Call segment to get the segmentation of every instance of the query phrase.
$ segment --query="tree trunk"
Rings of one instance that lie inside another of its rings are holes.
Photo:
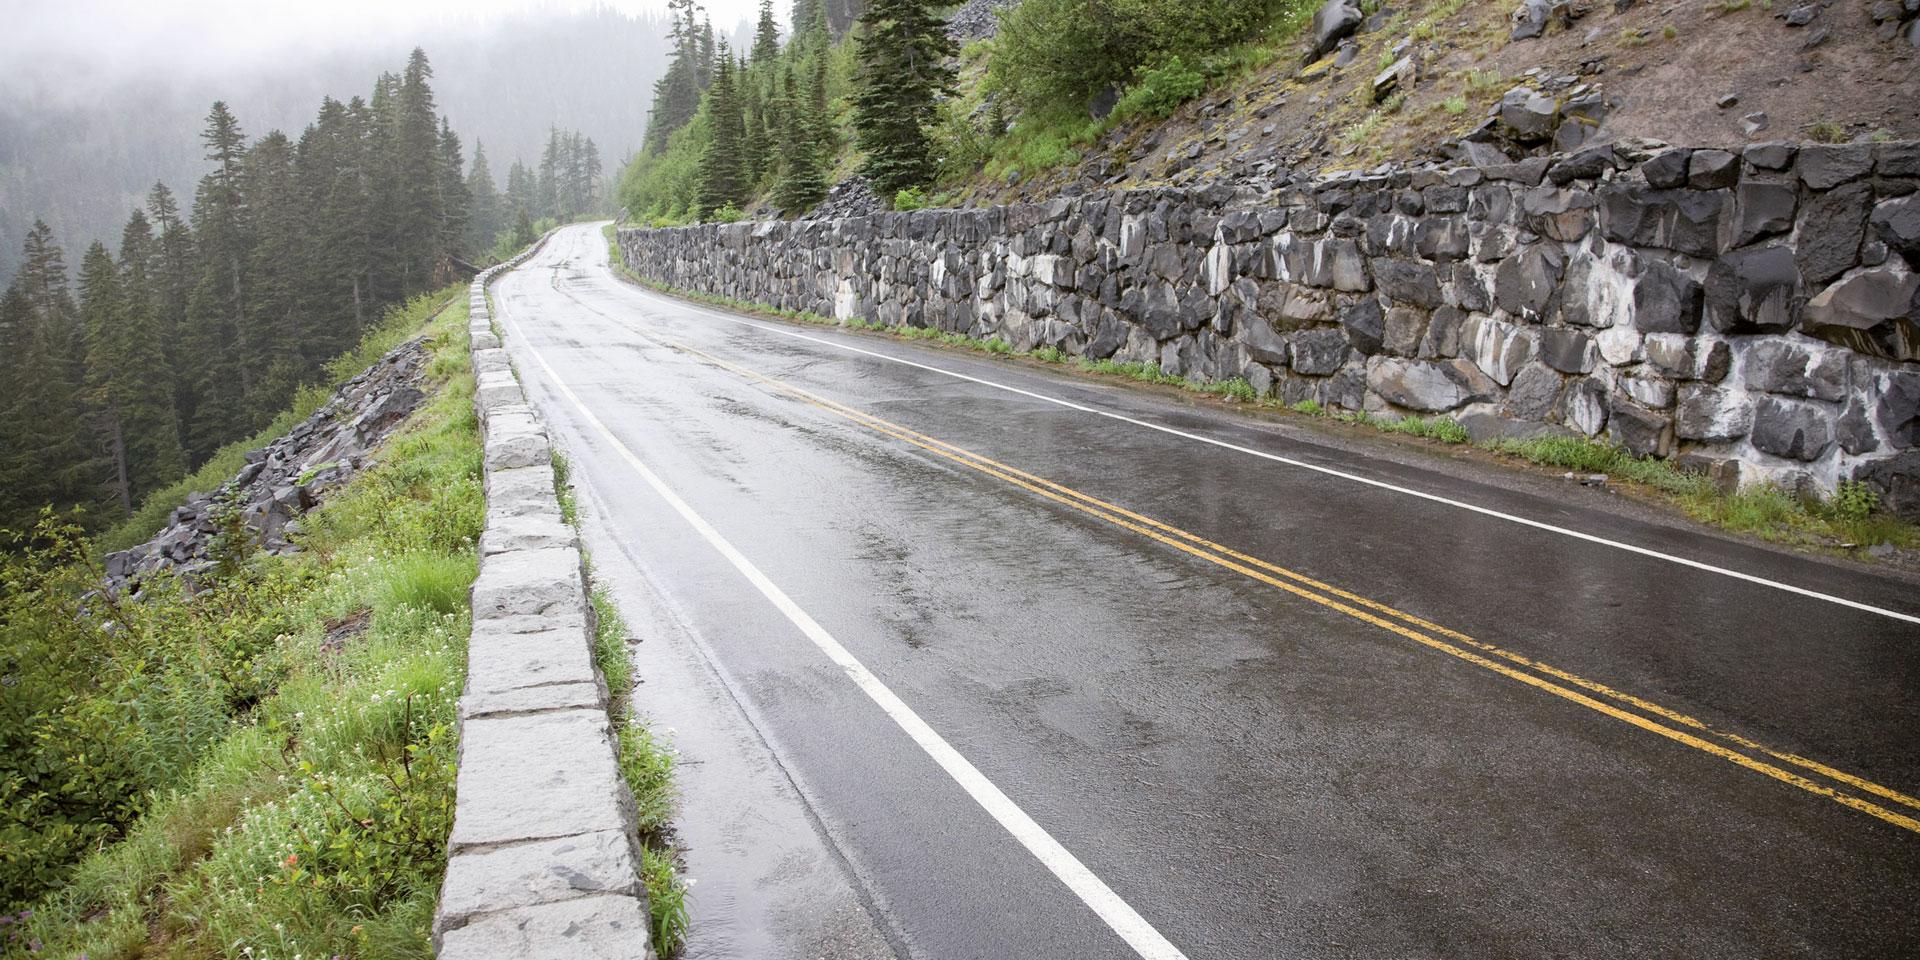
[[[117,404],[111,404],[107,411],[109,422],[109,453],[115,470],[114,490],[122,508],[123,517],[132,516],[132,508],[123,425],[118,413]]]

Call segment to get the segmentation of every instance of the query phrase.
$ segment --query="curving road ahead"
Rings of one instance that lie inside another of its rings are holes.
[[[1628,508],[1607,495],[1079,378],[1048,369],[835,329],[785,324],[667,298],[615,279],[598,226],[570,227],[493,288],[497,314],[520,374],[571,459],[596,563],[642,641],[639,704],[683,751],[681,839],[694,878],[692,957],[1159,957],[1920,956],[1920,592],[1911,580],[1717,538]]]

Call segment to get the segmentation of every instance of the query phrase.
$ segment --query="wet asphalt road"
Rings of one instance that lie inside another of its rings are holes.
[[[598,228],[572,227],[493,288],[497,313],[521,375],[572,460],[596,557],[641,640],[642,707],[688,751],[683,833],[693,874],[694,956],[1135,957],[1137,951],[953,778],[635,470],[636,458],[1168,943],[1188,957],[1915,956],[1920,944],[1920,624],[1914,583],[1651,522],[1556,482],[1498,477],[1042,369],[843,331],[746,318],[644,291],[613,278]],[[1290,458],[1279,462],[888,359],[901,359]],[[1599,537],[1601,544],[1302,466],[1319,466]],[[1768,580],[1760,584],[1618,548],[1619,542]],[[1869,611],[1779,589],[1775,582],[1867,605]]]

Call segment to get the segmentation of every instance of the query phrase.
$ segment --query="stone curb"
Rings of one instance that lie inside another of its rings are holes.
[[[632,795],[620,771],[606,688],[593,663],[593,619],[578,536],[562,519],[553,477],[551,439],[516,378],[486,305],[486,286],[494,276],[521,263],[542,244],[478,275],[471,286],[469,335],[476,381],[474,404],[482,429],[487,515],[480,543],[480,571],[472,589],[473,630],[469,641],[467,686],[459,704],[460,748],[448,866],[432,926],[438,960],[593,958],[597,960],[652,960]]]

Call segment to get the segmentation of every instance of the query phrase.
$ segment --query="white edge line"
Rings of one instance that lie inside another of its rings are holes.
[[[1051,836],[898,697],[888,687],[657,476],[591,412],[534,347],[522,340],[523,347],[541,367],[551,383],[644,481],[830,659],[986,811],[1145,960],[1187,960],[1183,954],[1059,842]],[[505,321],[517,334],[517,324]]]
[[[943,368],[786,329],[776,325],[734,316],[653,291],[644,291],[654,296],[666,298],[691,310],[719,319],[845,351],[874,357],[971,382],[1065,407],[1296,467],[1470,511],[1514,523],[1760,585],[1913,624],[1920,624],[1920,616],[1901,612],[1631,544],[1376,479],[1248,447]]]

